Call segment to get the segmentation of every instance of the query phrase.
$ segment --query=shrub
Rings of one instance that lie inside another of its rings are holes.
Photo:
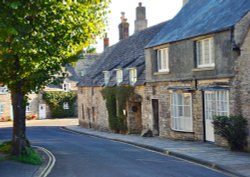
[[[244,148],[247,144],[247,130],[246,132],[247,126],[247,120],[241,116],[217,116],[215,117],[214,118],[213,123],[215,131],[215,134],[219,135],[226,139],[232,151],[233,150],[243,150]]]
[[[70,117],[74,117],[75,115],[75,109],[76,93],[74,92],[44,92],[43,94],[43,98],[49,106],[51,110],[51,114],[52,118],[59,118]],[[69,109],[64,109],[63,106],[64,102],[67,102],[69,106]]]
[[[127,130],[127,124],[126,115],[124,115],[123,110],[126,110],[126,104],[128,99],[134,92],[134,91],[133,87],[129,86],[119,86],[115,87],[107,87],[102,90],[102,93],[103,97],[106,101],[106,107],[108,111],[109,119],[109,128],[117,133],[125,133]]]

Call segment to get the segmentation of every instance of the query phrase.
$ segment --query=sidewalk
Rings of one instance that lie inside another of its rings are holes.
[[[246,177],[250,177],[250,153],[237,152],[233,152],[224,148],[212,144],[200,142],[184,141],[176,141],[158,137],[153,137],[147,138],[141,137],[137,135],[125,135],[117,134],[106,132],[101,132],[91,129],[82,128],[78,126],[66,126],[65,129],[76,132],[94,136],[113,140],[117,141],[124,142],[142,147],[164,153],[169,155],[174,156],[194,162],[210,167],[215,169],[220,170],[238,177],[242,176]]]

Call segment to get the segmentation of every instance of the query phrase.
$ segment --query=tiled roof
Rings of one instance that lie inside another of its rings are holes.
[[[177,41],[194,37],[212,33],[225,30],[230,28],[234,26],[237,22],[249,12],[250,8],[250,0],[190,0],[182,9],[170,22],[166,24],[163,28],[153,39],[146,47],[147,48]]]
[[[138,80],[134,85],[143,85],[145,82],[145,63],[144,48],[147,44],[160,30],[167,22],[164,22],[136,33],[126,39],[120,41],[114,45],[107,48],[105,50],[100,56],[94,64],[88,69],[86,74],[81,80],[77,86],[103,86],[104,82],[103,71],[111,71],[111,76],[110,81],[108,85],[112,86],[116,84],[115,79],[115,69],[123,68],[123,80],[122,84],[129,84],[128,72],[128,68],[137,67]]]

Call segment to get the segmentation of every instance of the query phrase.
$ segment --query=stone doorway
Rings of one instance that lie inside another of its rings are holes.
[[[153,117],[153,135],[155,136],[159,136],[159,103],[158,99],[152,99],[152,103]]]
[[[128,133],[135,134],[140,134],[142,131],[142,115],[141,110],[142,112],[141,106],[142,108],[141,101],[142,100],[140,95],[134,95],[133,97],[129,99],[128,106],[127,110],[128,110],[127,120],[128,132]]]

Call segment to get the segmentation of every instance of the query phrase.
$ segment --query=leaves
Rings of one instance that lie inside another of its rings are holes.
[[[56,75],[60,72],[62,66],[68,63],[76,60],[77,53],[91,44],[95,42],[95,37],[103,33],[105,28],[106,14],[109,0],[93,0],[89,1],[83,0],[74,1],[70,0],[59,1],[55,0],[44,0],[32,1],[34,0],[20,1],[0,1],[0,7],[1,11],[0,16],[0,82],[5,83],[11,91],[17,89],[16,85],[20,80],[22,83],[22,88],[17,88],[22,90],[24,94],[32,91],[36,91],[42,88],[53,80],[52,77]]]

